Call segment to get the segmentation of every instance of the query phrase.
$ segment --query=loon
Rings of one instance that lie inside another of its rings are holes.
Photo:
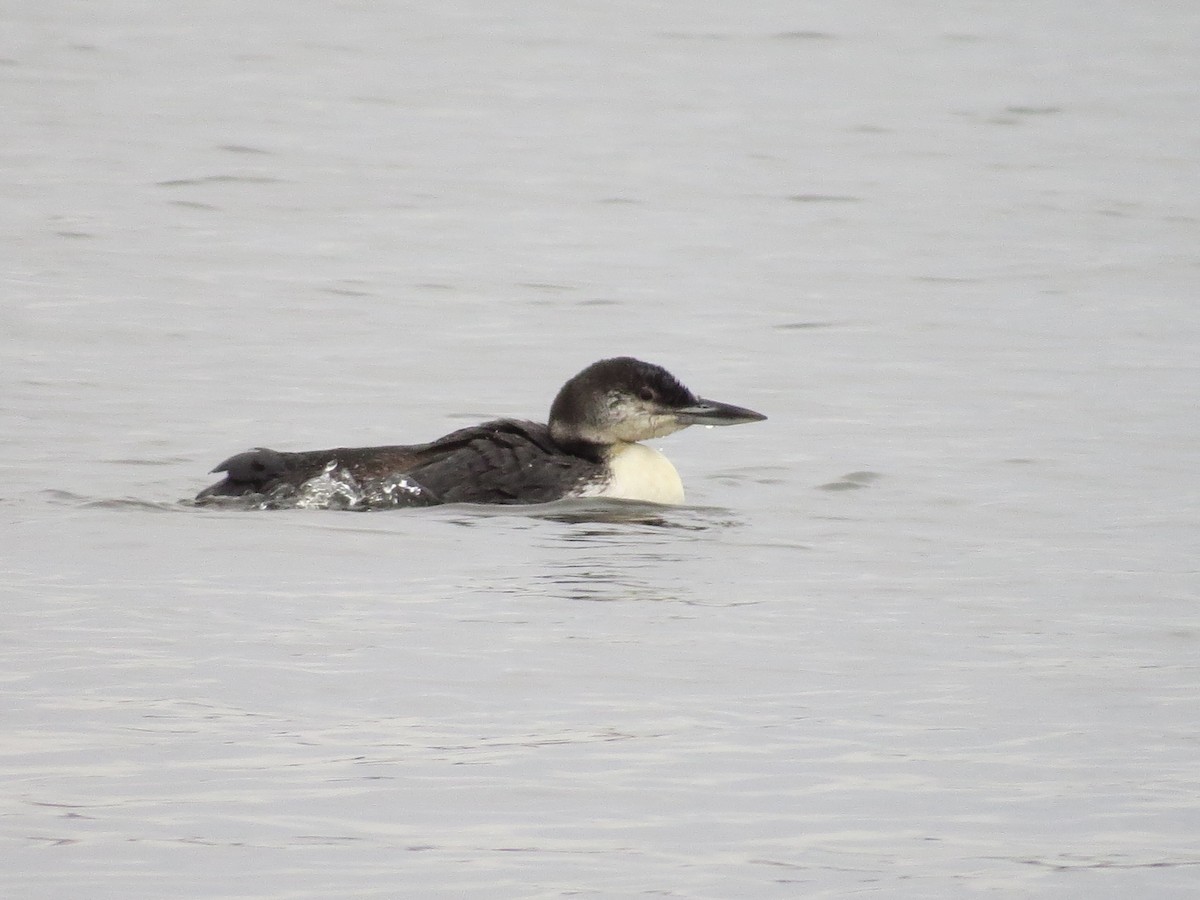
[[[641,443],[695,425],[730,425],[764,420],[766,416],[748,409],[697,397],[662,367],[625,356],[594,362],[566,382],[551,404],[548,425],[516,419],[500,419],[464,428],[428,443],[283,453],[263,447],[232,456],[211,470],[226,477],[197,494],[196,501],[301,488],[306,482],[338,467],[362,484],[403,477],[417,499],[412,505],[451,503],[500,504],[534,504],[569,498],[599,497],[678,505],[684,501],[683,485],[675,468],[661,453]]]

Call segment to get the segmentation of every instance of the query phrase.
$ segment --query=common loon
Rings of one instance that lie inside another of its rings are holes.
[[[683,503],[684,492],[678,473],[664,455],[638,442],[667,435],[692,425],[730,425],[763,420],[767,417],[751,410],[697,397],[663,368],[625,356],[592,363],[564,384],[551,405],[548,425],[523,420],[501,419],[461,429],[429,443],[282,453],[262,447],[230,457],[211,471],[225,474],[223,480],[201,491],[195,498],[234,497],[296,488],[338,467],[363,484],[402,477],[417,505],[444,503],[537,504],[566,498],[605,497],[669,504]]]

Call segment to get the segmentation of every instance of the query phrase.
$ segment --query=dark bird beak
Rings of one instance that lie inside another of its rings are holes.
[[[765,420],[766,416],[752,410],[699,397],[695,403],[674,411],[679,422],[686,425],[726,426]]]

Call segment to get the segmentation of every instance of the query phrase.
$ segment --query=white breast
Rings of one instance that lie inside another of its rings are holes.
[[[652,448],[639,443],[624,443],[616,446],[607,461],[612,474],[609,481],[588,491],[586,495],[667,504],[680,504],[684,502],[684,492],[681,480],[675,468],[663,454]]]

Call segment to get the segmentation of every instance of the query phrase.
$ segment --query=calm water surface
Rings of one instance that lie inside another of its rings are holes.
[[[164,4],[60,2],[7,11],[0,37],[4,390],[0,397],[1,710],[0,891],[11,897],[946,897],[1193,897],[1200,882],[1200,576],[1198,221],[1200,15],[1192,3],[848,4],[500,4],[465,1],[424,9],[361,3],[211,3],[185,14]],[[490,416],[541,417],[562,380],[592,360],[621,352],[663,363],[699,393],[767,412],[765,424],[681,433],[660,443],[682,472],[692,506],[253,513],[186,506],[213,464],[238,450],[420,441]]]

